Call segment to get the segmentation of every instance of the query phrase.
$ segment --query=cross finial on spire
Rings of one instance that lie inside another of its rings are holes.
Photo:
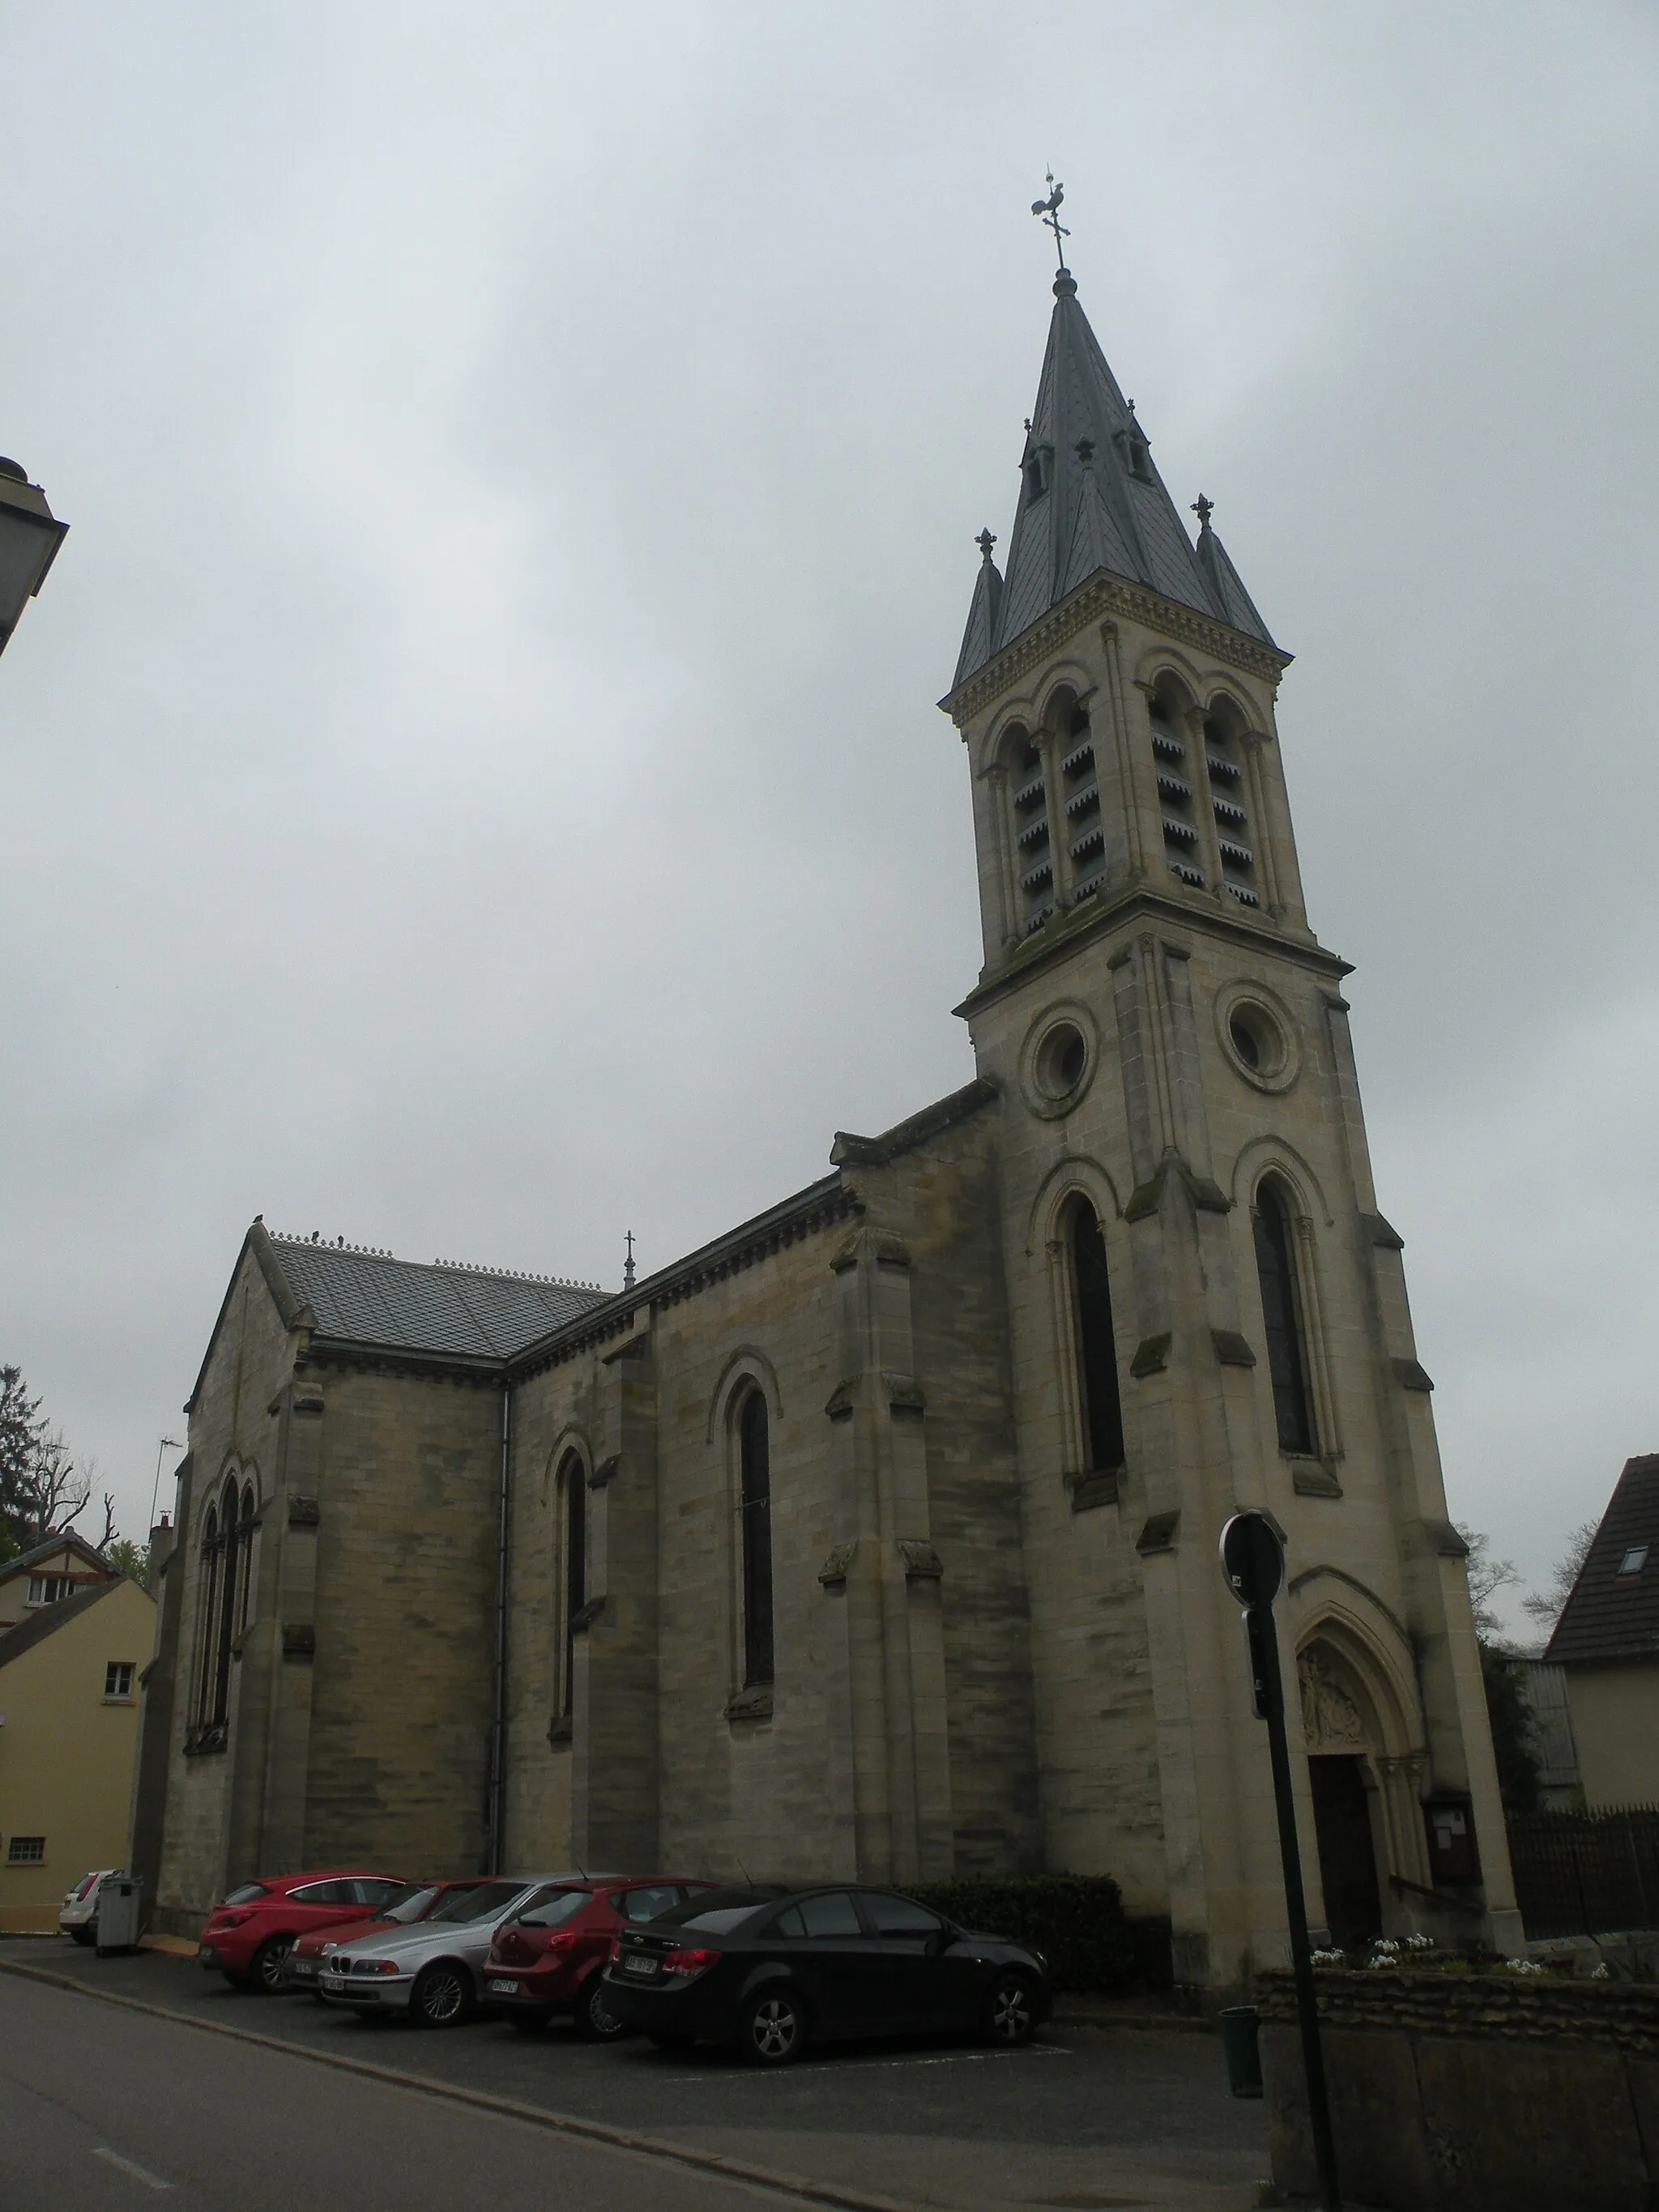
[[[987,527],[982,528],[974,542],[981,548],[983,561],[988,564],[993,558],[993,549],[996,542],[996,536]]]
[[[635,1236],[631,1230],[626,1232],[626,1255],[623,1277],[623,1289],[632,1289],[635,1280],[635,1264],[634,1257]]]
[[[1213,511],[1213,503],[1205,495],[1200,494],[1197,501],[1192,503],[1191,509],[1199,518],[1200,533],[1208,532],[1210,526],[1210,516]]]
[[[1045,179],[1049,187],[1049,197],[1032,204],[1031,211],[1034,216],[1042,217],[1045,227],[1051,228],[1054,235],[1059,272],[1064,275],[1066,267],[1061,240],[1070,235],[1069,229],[1059,222],[1058,210],[1063,201],[1064,184],[1057,184],[1051,168]]]

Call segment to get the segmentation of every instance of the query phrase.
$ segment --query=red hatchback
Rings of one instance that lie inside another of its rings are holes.
[[[648,1880],[621,1881],[612,1878],[561,1882],[539,1892],[517,1917],[497,1931],[483,1973],[484,2000],[502,2010],[516,2027],[527,2030],[541,2028],[556,2012],[572,2012],[580,2034],[599,2042],[626,2034],[629,2027],[605,2005],[602,1975],[621,1929],[653,1918],[712,1885],[702,1881]]]
[[[286,1954],[300,1937],[320,1928],[374,1919],[393,1897],[408,1890],[404,1879],[383,1874],[327,1872],[264,1878],[234,1888],[212,1914],[201,1934],[198,1964],[207,1970],[222,1972],[233,1985],[274,1993],[283,1989]]]

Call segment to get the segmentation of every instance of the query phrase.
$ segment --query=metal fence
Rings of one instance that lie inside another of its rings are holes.
[[[1510,1816],[1506,1826],[1519,1905],[1528,1936],[1540,1937],[1659,1929],[1659,1807],[1643,1806],[1583,1812],[1545,1812]]]

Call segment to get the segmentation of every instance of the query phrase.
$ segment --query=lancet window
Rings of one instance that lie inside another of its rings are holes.
[[[575,1622],[586,1602],[586,1471],[579,1453],[568,1452],[561,1465],[558,1481],[562,1617],[559,1711],[568,1718],[574,1711],[574,1646]]]
[[[1163,836],[1168,867],[1179,880],[1197,889],[1205,887],[1201,840],[1195,804],[1194,775],[1184,718],[1175,696],[1159,691],[1149,702],[1149,714]]]
[[[744,1397],[738,1417],[742,1633],[744,1687],[769,1685],[774,1680],[774,1600],[770,1510],[769,1425],[767,1404],[762,1391],[755,1387]]]
[[[1076,1364],[1086,1473],[1107,1473],[1123,1466],[1125,1456],[1123,1419],[1106,1251],[1097,1217],[1085,1198],[1073,1200],[1067,1226]]]
[[[236,1475],[228,1477],[220,1498],[209,1506],[204,1522],[198,1569],[198,1642],[196,1723],[200,1729],[221,1729],[228,1723],[232,1663],[236,1644],[249,1620],[256,1501],[252,1483],[240,1486]]]
[[[1018,896],[1017,905],[1022,934],[1032,932],[1054,910],[1054,869],[1048,801],[1042,756],[1024,728],[1011,733],[1007,755],[1011,763],[1012,835]]]
[[[1101,886],[1105,867],[1105,842],[1091,724],[1087,709],[1080,705],[1072,713],[1060,759],[1067,848],[1071,868],[1071,896],[1077,901],[1094,895]]]
[[[1207,787],[1214,819],[1224,886],[1240,903],[1255,908],[1261,905],[1257,861],[1248,806],[1248,783],[1244,770],[1242,742],[1230,716],[1218,714],[1207,717],[1203,726]]]
[[[1314,1455],[1317,1450],[1304,1292],[1297,1266],[1295,1227],[1287,1193],[1276,1177],[1269,1176],[1258,1188],[1252,1218],[1268,1361],[1280,1451],[1294,1455]]]

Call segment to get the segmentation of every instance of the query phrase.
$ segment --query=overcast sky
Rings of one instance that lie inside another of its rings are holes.
[[[1655,672],[1659,19],[1651,4],[1055,0],[575,6],[552,0],[289,0],[282,9],[4,3],[0,435],[73,528],[0,666],[4,809],[0,1340],[140,1529],[246,1223],[615,1283],[629,1226],[650,1269],[823,1172],[834,1130],[883,1128],[971,1074],[958,1001],[979,964],[966,770],[938,699],[951,672],[985,522],[1006,538],[1050,304],[1048,241],[1027,212],[1050,162],[1065,182],[1080,297],[1182,505],[1200,492],[1291,668],[1280,719],[1313,925],[1346,957],[1382,1206],[1401,1233],[1455,1510],[1539,1578],[1634,1451],[1658,1449]]]

